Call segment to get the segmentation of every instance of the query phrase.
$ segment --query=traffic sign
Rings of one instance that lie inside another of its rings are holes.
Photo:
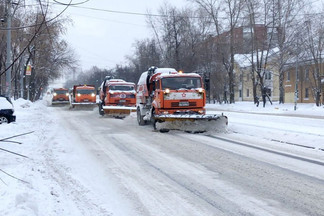
[[[32,67],[29,63],[26,67],[26,75],[30,75],[29,76],[31,75]]]

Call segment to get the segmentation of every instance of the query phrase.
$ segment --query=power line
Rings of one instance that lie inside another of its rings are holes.
[[[160,17],[170,17],[168,16],[177,17],[186,17],[196,19],[205,18],[209,18],[209,16],[186,16],[180,15],[162,14],[144,13],[135,12],[127,11],[113,10],[96,8],[94,7],[89,7],[81,6],[71,5],[71,7],[77,8],[103,12],[112,13],[122,14],[129,15],[143,16]],[[315,13],[307,13],[299,14],[296,16],[309,15],[319,15],[324,14],[324,12],[319,12]],[[224,16],[221,16],[216,18],[220,19],[227,19],[230,17]],[[56,4],[58,3],[54,3],[52,4]],[[243,18],[245,17],[240,17]]]

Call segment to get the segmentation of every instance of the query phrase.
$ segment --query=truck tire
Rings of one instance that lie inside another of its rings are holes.
[[[144,123],[146,123],[144,119],[144,115],[141,115],[140,109],[138,106],[137,111],[137,120],[138,124],[142,126],[146,124]]]

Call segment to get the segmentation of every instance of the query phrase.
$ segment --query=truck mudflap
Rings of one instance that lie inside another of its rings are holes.
[[[155,115],[154,118],[153,126],[155,130],[159,130],[161,132],[167,132],[170,130],[179,130],[193,133],[212,132],[225,132],[228,124],[228,120],[227,116],[221,115],[200,115],[196,114],[190,115],[171,115],[165,114],[167,115]]]
[[[131,112],[136,112],[136,107],[118,106],[102,106],[102,109],[105,115],[109,115],[115,117],[124,117],[128,115],[130,115]],[[100,110],[100,105],[99,108]]]

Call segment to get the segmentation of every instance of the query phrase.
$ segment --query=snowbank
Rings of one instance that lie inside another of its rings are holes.
[[[97,165],[95,160],[85,150],[80,148],[78,138],[69,131],[61,124],[60,119],[54,107],[48,106],[46,100],[38,101],[34,103],[21,99],[13,101],[17,118],[15,123],[0,125],[0,140],[9,137],[24,134],[25,135],[6,140],[10,142],[0,142],[0,166],[0,215],[20,216],[47,215],[59,216],[64,215],[131,215],[118,193],[114,187],[113,181],[107,178],[102,172],[101,168]]]

